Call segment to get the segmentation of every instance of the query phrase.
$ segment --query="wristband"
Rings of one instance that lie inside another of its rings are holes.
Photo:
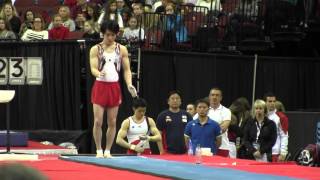
[[[130,150],[133,150],[134,152],[136,145],[130,145]]]

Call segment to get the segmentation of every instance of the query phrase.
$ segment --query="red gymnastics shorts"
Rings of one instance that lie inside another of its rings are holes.
[[[92,90],[91,96],[91,100],[92,104],[97,104],[103,107],[115,107],[120,105],[122,101],[121,91],[120,86],[118,82],[111,82],[97,81],[97,79],[94,83]]]

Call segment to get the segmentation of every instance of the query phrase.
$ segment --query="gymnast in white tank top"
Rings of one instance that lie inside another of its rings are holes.
[[[140,123],[139,124],[134,121],[132,117],[129,117],[129,125],[130,125],[127,133],[127,137],[129,144],[130,144],[135,141],[139,140],[139,137],[145,135],[147,135],[149,127],[148,126],[147,119],[145,116],[142,122]],[[140,141],[140,143],[136,145],[139,145],[143,143],[144,143],[143,148],[148,149],[150,148],[149,143],[148,141]]]

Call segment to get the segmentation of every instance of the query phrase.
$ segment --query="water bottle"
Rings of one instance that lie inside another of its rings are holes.
[[[192,142],[193,141],[189,140],[188,147],[188,154],[189,156],[193,156],[194,155],[193,150]]]
[[[196,160],[196,164],[201,164],[202,163],[202,159],[201,148],[200,144],[198,144],[195,151],[197,152],[195,152]]]

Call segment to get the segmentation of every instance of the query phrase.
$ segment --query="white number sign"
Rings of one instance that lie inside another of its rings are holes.
[[[19,57],[13,57],[9,58],[9,84],[14,85],[24,85],[25,83],[25,58]]]
[[[27,60],[27,84],[30,85],[41,85],[42,83],[43,77],[43,73],[42,58],[38,57],[28,57]]]
[[[8,81],[8,65],[7,58],[5,57],[0,57],[0,85],[6,85]]]

